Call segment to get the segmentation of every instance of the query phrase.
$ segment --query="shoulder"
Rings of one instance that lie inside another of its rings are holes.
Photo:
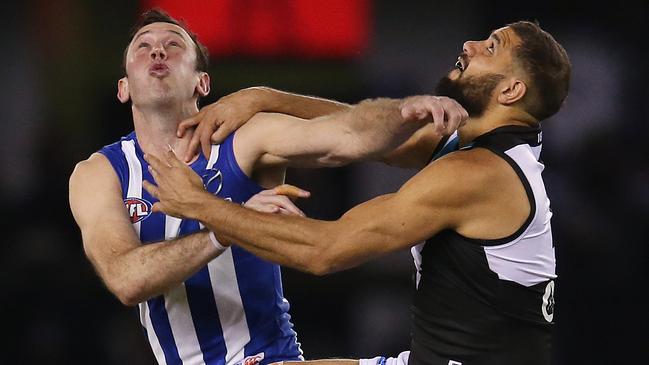
[[[91,155],[88,159],[78,162],[75,167],[69,179],[70,189],[70,193],[72,194],[74,188],[91,183],[95,186],[119,184],[118,183],[117,177],[112,167],[110,162],[106,156],[97,152]]]
[[[499,186],[507,180],[509,167],[505,161],[490,151],[482,148],[475,148],[453,152],[432,162],[419,172],[411,181],[421,187],[417,190],[423,189],[432,193],[423,195],[443,200],[445,203],[465,205],[469,203],[478,202],[483,198],[498,190]]]

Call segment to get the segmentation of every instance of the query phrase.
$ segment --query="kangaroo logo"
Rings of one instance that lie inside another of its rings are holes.
[[[554,282],[550,281],[546,287],[545,292],[543,296],[542,307],[542,313],[546,321],[551,322],[553,321],[554,309],[555,302],[554,299]]]
[[[206,171],[202,176],[203,183],[206,190],[214,194],[214,195],[218,195],[222,189],[223,185],[223,176],[220,170],[213,168]]]

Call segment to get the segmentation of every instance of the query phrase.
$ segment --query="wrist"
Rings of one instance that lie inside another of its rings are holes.
[[[274,90],[270,88],[262,86],[257,86],[245,89],[250,107],[254,110],[260,112],[267,111],[271,111],[275,108],[274,97]]]
[[[214,233],[215,232],[209,231],[208,236],[211,242],[219,253],[221,253],[225,251],[230,246],[228,245],[223,245],[216,237]]]

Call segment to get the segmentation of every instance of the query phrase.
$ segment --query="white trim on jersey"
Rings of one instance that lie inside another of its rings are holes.
[[[226,350],[226,354],[225,361],[227,365],[235,364],[245,358],[244,347],[250,340],[250,334],[246,319],[232,255],[232,250],[227,250],[219,256],[207,264],[212,287],[223,334]],[[234,348],[237,352],[232,352]]]
[[[550,222],[552,214],[549,202],[541,176],[544,166],[537,160],[540,152],[540,147],[531,147],[525,144],[516,146],[504,152],[512,158],[522,171],[527,182],[532,190],[536,207],[533,218],[526,230],[518,237],[508,243],[497,246],[485,246],[484,249],[489,267],[500,279],[513,281],[527,287],[556,278],[555,269],[555,257]]]
[[[126,196],[128,198],[132,197],[142,199],[142,168],[137,157],[135,149],[135,145],[133,139],[128,141],[121,141],[121,147],[127,161],[129,171],[128,188]],[[140,232],[141,222],[136,222],[133,226],[139,238]]]
[[[244,347],[250,340],[250,334],[241,297],[233,259],[231,250],[227,250],[210,262],[207,265],[216,305],[223,333],[223,337],[226,349],[225,361],[226,365],[234,364],[241,361],[245,358]],[[211,169],[218,160],[219,155],[220,145],[213,145],[211,151],[209,160],[205,169]],[[201,224],[201,228],[205,227]]]
[[[168,291],[164,296],[165,302],[165,307],[171,329],[180,358],[184,364],[203,364],[203,356],[192,319],[184,282]],[[165,239],[168,240],[176,238],[180,230],[182,219],[166,215],[165,218]]]
[[[197,336],[187,298],[186,289],[184,283],[182,283],[167,292],[164,296],[165,302],[165,307],[178,354],[183,363],[187,365],[194,364],[204,364],[203,356]]]
[[[163,352],[161,345],[155,332],[150,318],[148,304],[145,300],[145,302],[139,303],[140,318],[141,324],[145,327],[148,339],[154,355],[159,365],[166,365],[166,359]]]
[[[127,197],[142,198],[142,167],[135,150],[135,142],[131,140],[121,142],[121,147],[126,159],[129,171]],[[140,320],[143,326],[146,330],[148,339],[155,357],[160,365],[166,365],[166,359],[160,343],[153,327],[150,317],[148,304],[146,301],[139,304]],[[141,221],[133,224],[139,239],[140,233]]]
[[[421,273],[422,257],[421,253],[425,245],[425,241],[424,241],[415,246],[411,247],[411,253],[413,257],[415,267],[416,271],[416,277],[415,288],[418,289],[419,284],[421,277]]]
[[[210,157],[206,166],[206,169],[211,169],[218,160],[219,154],[220,145],[212,145],[211,151],[210,153]]]

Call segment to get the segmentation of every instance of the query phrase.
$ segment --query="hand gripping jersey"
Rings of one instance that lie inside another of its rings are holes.
[[[159,364],[266,364],[274,361],[302,359],[302,353],[288,313],[289,303],[284,299],[279,266],[262,260],[236,246],[232,246],[180,285],[157,297],[152,298],[138,305],[140,320]],[[144,244],[172,239],[198,231],[202,228],[199,222],[180,219],[151,211],[151,205],[157,201],[142,186],[143,179],[154,183],[136,136],[134,132],[100,150],[109,160],[120,180],[125,205],[135,230]],[[222,198],[241,204],[262,189],[241,171],[233,154],[233,133],[220,145],[213,145],[209,161],[202,155],[190,166],[203,180],[206,189]]]
[[[452,230],[443,231],[412,249],[417,269],[417,290],[414,301],[411,352],[408,364],[470,365],[549,364],[551,332],[554,308],[555,257],[550,224],[552,214],[541,175],[544,166],[539,160],[541,148],[541,129],[506,125],[477,138],[469,148],[486,148],[505,160],[517,174],[526,191],[531,210],[526,222],[511,236],[494,240],[473,239],[465,237]],[[446,146],[453,144],[450,139]]]

